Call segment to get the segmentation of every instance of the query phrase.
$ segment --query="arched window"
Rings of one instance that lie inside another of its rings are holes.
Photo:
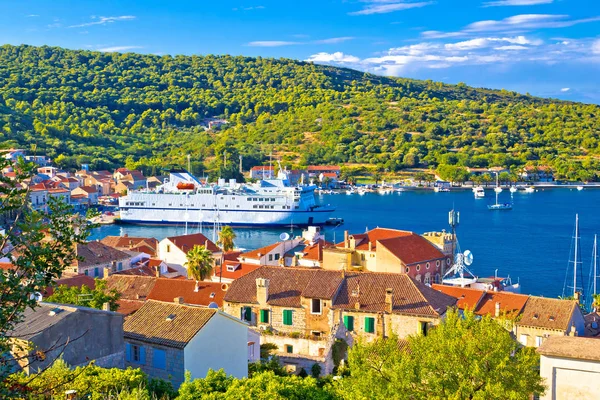
[[[409,267],[406,267],[405,270],[405,271],[408,275],[409,271]]]
[[[431,283],[431,278],[429,273],[428,272],[425,276],[424,283],[428,285]]]
[[[416,271],[420,271],[420,264],[417,264],[416,269]]]
[[[426,265],[426,269],[429,269],[430,267],[430,262],[427,262]]]

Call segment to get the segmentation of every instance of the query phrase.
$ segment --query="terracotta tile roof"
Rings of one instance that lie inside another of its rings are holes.
[[[150,292],[148,296],[148,300],[156,300],[168,302],[173,302],[176,297],[183,297],[184,303],[197,305],[208,306],[213,302],[222,307],[226,290],[223,290],[224,284],[216,282],[209,282],[205,281],[199,282],[198,291],[195,293],[195,280],[184,280],[178,279],[174,280],[165,278],[159,278]]]
[[[14,269],[14,265],[12,263],[8,262],[0,262],[0,269],[3,270],[7,271],[12,270]]]
[[[117,312],[126,316],[134,313],[138,310],[144,305],[145,301],[137,300],[127,300],[121,299],[117,301],[118,307]]]
[[[319,240],[312,244],[308,244],[303,250],[303,254],[302,259],[312,260],[322,262],[323,258],[323,250],[325,247],[332,246],[333,244],[322,239]]]
[[[404,274],[386,273],[351,273],[346,275],[346,278],[340,289],[339,293],[334,300],[332,308],[356,310],[356,302],[360,303],[360,311],[371,312],[381,312],[386,310],[385,298],[386,294],[386,289],[390,288],[393,292],[392,298],[393,306],[392,311],[399,314],[436,317],[444,314],[448,307],[456,305],[456,299],[433,289],[415,280]]]
[[[132,276],[116,274],[112,274],[107,279],[107,289],[114,289],[121,294],[121,299],[126,300],[142,300],[147,298],[155,283],[156,279],[155,277],[138,276]]]
[[[150,266],[146,264],[143,264],[129,269],[116,272],[113,274],[124,275],[132,275],[141,276],[156,277],[156,266]],[[178,272],[178,271],[168,266],[166,274],[172,274]]]
[[[323,177],[336,178],[337,178],[338,174],[334,172],[325,172],[324,174],[323,172]]]
[[[125,320],[123,327],[125,338],[176,348],[183,349],[217,312],[216,309],[149,300],[136,312]]]
[[[518,325],[552,330],[567,331],[572,317],[576,312],[580,312],[576,300],[566,300],[547,298],[534,296],[530,296],[524,307],[521,318],[517,323]]]
[[[214,253],[222,250],[217,246],[205,236],[201,233],[197,233],[195,234],[186,235],[171,237],[166,238],[169,240],[176,246],[181,250],[186,253],[192,249],[195,245],[204,246],[210,251]]]
[[[480,315],[488,315],[494,317],[495,315],[495,311],[496,303],[499,303],[502,315],[508,318],[513,318],[520,314],[524,307],[529,297],[530,296],[506,292],[486,292],[480,302],[478,307],[475,310],[475,314]]]
[[[445,256],[439,249],[426,239],[419,235],[411,232],[411,235],[379,240],[377,245],[382,245],[399,259],[406,265],[415,264],[421,262],[445,258]]]
[[[239,257],[242,253],[241,251],[237,251],[233,250],[234,251],[228,251],[223,254],[223,260],[228,261],[226,260],[237,261]]]
[[[600,361],[600,338],[591,338],[567,336],[550,336],[544,340],[541,346],[536,350],[540,355],[583,360]]]
[[[80,186],[80,187],[76,189],[79,189],[89,194],[97,193],[97,191],[95,187],[91,186]]]
[[[432,288],[457,299],[457,307],[462,310],[468,309],[473,311],[477,306],[482,299],[485,292],[482,290],[473,289],[469,288],[464,288],[446,285],[436,284],[432,284]]]
[[[275,168],[272,166],[255,166],[250,169],[253,171],[258,171],[263,170],[267,171],[272,170]]]
[[[356,243],[356,249],[361,250],[368,250],[368,245],[371,241],[372,250],[375,251],[376,247],[378,241],[405,236],[409,236],[413,234],[412,232],[392,229],[380,228],[376,228],[365,233],[359,234],[353,234],[349,236],[354,238]],[[336,244],[336,247],[344,247],[344,242]]]
[[[221,276],[222,278],[231,279],[237,279],[261,267],[259,266],[261,265],[244,263],[237,261],[225,260],[222,275],[221,274],[221,266],[214,267],[214,276],[217,277]],[[227,267],[231,267],[235,268],[234,271],[229,271]]]
[[[77,260],[73,263],[80,268],[109,263],[113,261],[120,261],[131,258],[128,254],[97,241],[94,241],[83,244],[77,244],[76,251],[78,257],[82,257],[81,261]]]
[[[140,251],[147,252],[142,248],[147,246],[146,250],[151,249],[153,252],[149,253],[152,257],[156,255],[156,251],[158,247],[158,240],[154,238],[138,237],[131,237],[126,235],[124,236],[107,236],[100,241],[108,246],[115,248],[123,250],[124,249]]]
[[[341,271],[329,271],[304,268],[291,268],[263,266],[234,281],[225,296],[225,301],[237,303],[256,303],[256,278],[269,278],[269,294],[267,303],[276,306],[301,307],[301,296],[328,299],[333,295],[333,286],[341,282]],[[336,275],[340,278],[336,281]]]
[[[278,246],[281,243],[278,242],[271,244],[261,248],[240,254],[239,258],[242,260],[247,259],[254,259],[258,260],[259,258],[259,254],[264,255],[268,254],[270,252]]]

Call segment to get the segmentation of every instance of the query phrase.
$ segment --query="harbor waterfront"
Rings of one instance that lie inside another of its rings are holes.
[[[434,193],[430,191],[409,191],[384,195],[369,193],[364,195],[328,194],[316,197],[320,203],[337,206],[334,217],[344,218],[344,224],[337,227],[325,227],[326,240],[342,241],[344,229],[356,234],[378,226],[390,228],[409,230],[419,233],[449,229],[447,225],[448,211],[453,208],[460,211],[460,223],[457,233],[462,250],[471,249],[475,260],[471,269],[479,277],[493,276],[497,268],[500,276],[510,275],[514,282],[520,280],[523,293],[553,297],[562,295],[569,260],[576,213],[579,213],[583,272],[586,290],[592,251],[593,235],[600,230],[600,190],[588,189],[579,191],[575,188],[539,189],[533,193],[518,192],[513,195],[513,209],[505,212],[490,212],[487,206],[495,200],[495,192],[490,188],[483,199],[474,198],[472,191],[457,191]],[[153,226],[105,225],[94,230],[91,239],[95,240],[110,235],[150,236],[158,239],[186,233],[183,224],[179,226]],[[275,229],[240,229],[235,230],[237,235],[236,246],[247,249],[257,248],[278,241],[280,232],[293,230],[294,234],[300,234],[301,230],[297,228]],[[500,201],[511,201],[511,194],[506,190],[499,195]],[[197,232],[201,229],[191,221],[188,226],[188,233]],[[205,227],[201,230],[211,239],[213,234],[210,228]]]

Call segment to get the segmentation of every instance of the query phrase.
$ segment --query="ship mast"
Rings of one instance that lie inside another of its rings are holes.
[[[592,299],[597,293],[597,276],[598,278],[597,271],[597,235],[594,235],[593,257],[593,288]]]
[[[573,297],[576,298],[577,296],[577,273],[578,247],[579,225],[578,214],[576,214],[575,234],[574,253],[574,262],[573,293]]]

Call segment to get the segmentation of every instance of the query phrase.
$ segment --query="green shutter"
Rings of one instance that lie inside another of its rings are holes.
[[[252,319],[252,309],[249,307],[245,307],[244,312],[244,320],[250,322]]]
[[[352,316],[346,315],[343,317],[343,321],[345,326],[348,331],[354,331],[354,317]]]
[[[269,310],[263,310],[265,309],[261,310],[260,311],[260,322],[263,323],[269,323]]]
[[[283,313],[283,324],[286,325],[292,325],[292,310],[284,310]]]
[[[375,329],[375,319],[372,317],[365,317],[365,332],[368,333],[374,333]]]

